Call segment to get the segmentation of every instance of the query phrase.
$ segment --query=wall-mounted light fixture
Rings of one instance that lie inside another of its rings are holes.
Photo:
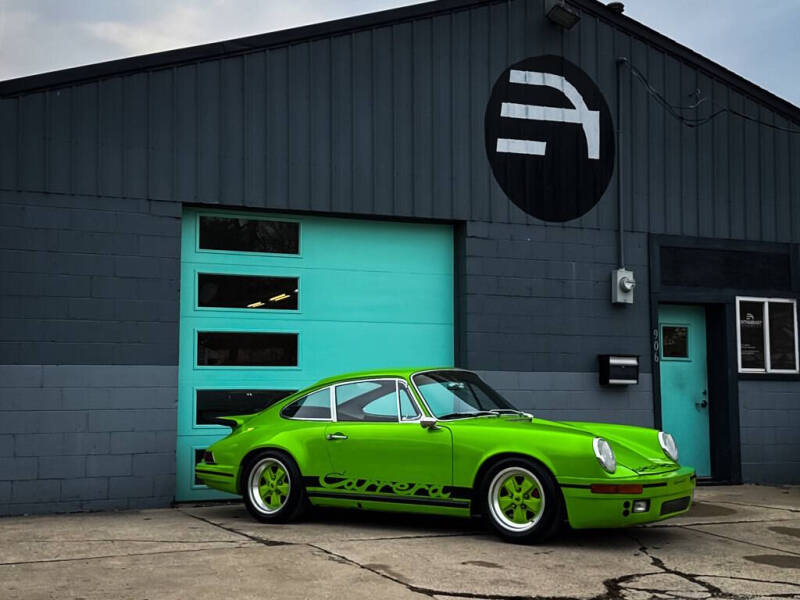
[[[547,18],[552,22],[566,30],[570,29],[580,21],[580,14],[575,10],[567,5],[563,0],[548,0]]]
[[[609,2],[606,6],[608,9],[617,14],[623,14],[625,8],[623,3],[615,1],[616,2]]]

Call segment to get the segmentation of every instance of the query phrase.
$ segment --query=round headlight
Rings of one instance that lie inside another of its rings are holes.
[[[667,457],[676,462],[678,461],[679,455],[677,444],[671,434],[663,432],[659,432],[658,437],[661,447]]]
[[[614,453],[609,444],[604,438],[595,438],[593,441],[594,452],[597,459],[603,468],[610,473],[614,473],[616,469],[616,461]]]

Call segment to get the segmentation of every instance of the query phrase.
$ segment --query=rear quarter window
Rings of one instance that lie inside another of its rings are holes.
[[[326,388],[311,393],[293,402],[281,410],[281,416],[285,418],[296,419],[331,420],[330,389]]]

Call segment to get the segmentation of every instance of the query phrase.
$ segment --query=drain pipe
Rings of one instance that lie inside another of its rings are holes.
[[[621,74],[622,68],[628,59],[620,56],[617,60],[617,123],[616,134],[617,140],[617,173],[618,179],[617,184],[618,216],[619,220],[618,227],[619,262],[618,267],[625,270],[624,239],[624,208],[623,204],[622,137],[622,129],[621,125],[622,115],[622,91]]]
[[[617,270],[611,272],[611,301],[615,304],[633,304],[633,291],[636,285],[633,272],[625,268],[624,237],[624,206],[622,158],[622,91],[621,73],[623,65],[629,61],[626,57],[618,57],[616,61],[617,65],[617,121],[616,125],[617,165],[617,177],[618,229],[619,261]]]

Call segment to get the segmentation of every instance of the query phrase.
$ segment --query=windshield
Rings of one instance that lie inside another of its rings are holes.
[[[466,371],[443,370],[421,373],[414,376],[413,380],[431,411],[436,418],[453,418],[486,414],[495,414],[490,411],[514,410],[513,406],[472,372]]]

